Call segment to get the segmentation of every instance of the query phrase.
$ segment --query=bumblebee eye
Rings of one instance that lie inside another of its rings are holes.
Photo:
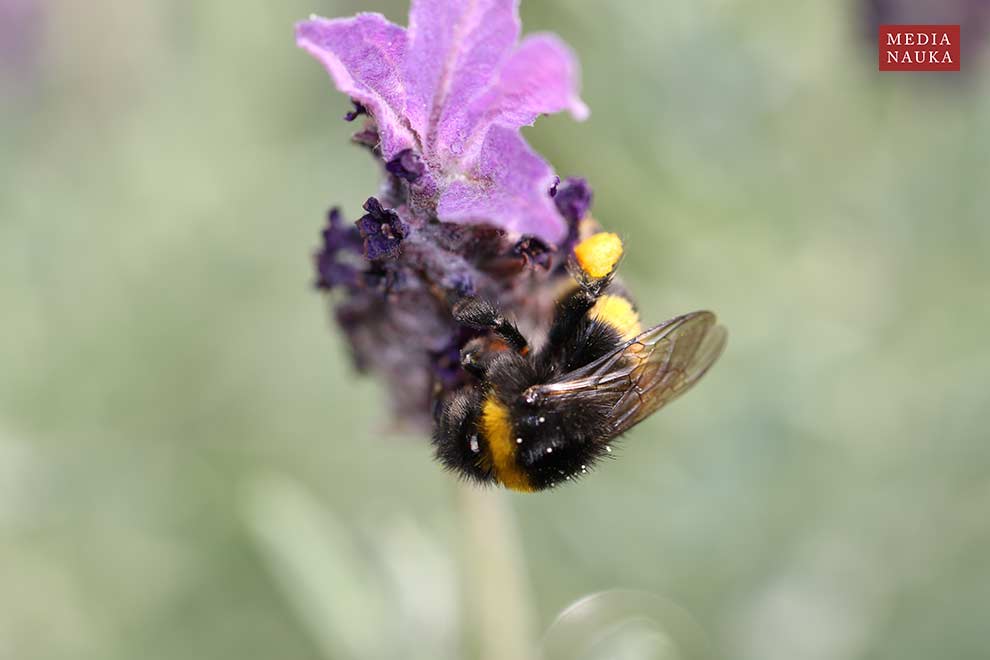
[[[470,449],[472,453],[477,454],[480,452],[480,445],[479,440],[477,434],[475,434],[470,437],[469,444]]]

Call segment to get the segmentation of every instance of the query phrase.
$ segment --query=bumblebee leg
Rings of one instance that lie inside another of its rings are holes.
[[[568,270],[582,289],[586,291],[594,297],[600,295],[610,283],[623,253],[623,243],[616,234],[603,232],[595,234],[579,243],[575,248],[568,262]]]
[[[453,317],[457,322],[474,328],[491,330],[514,350],[523,354],[527,353],[529,349],[528,342],[515,325],[502,316],[497,307],[489,301],[477,298],[468,297],[462,299],[455,304],[452,310]]]
[[[577,244],[568,262],[569,271],[580,287],[558,302],[553,323],[548,336],[548,345],[560,345],[568,338],[575,334],[581,322],[596,303],[610,283],[623,252],[622,242],[617,235],[610,233],[597,233]]]
[[[623,251],[622,241],[615,234],[600,233],[587,238],[576,246],[568,262],[569,271],[579,287],[557,303],[554,318],[542,356],[545,365],[563,363],[572,366],[574,361],[583,362],[587,356],[600,355],[602,342],[609,346],[611,339],[602,335],[602,330],[589,321],[598,321],[620,338],[625,339],[639,333],[638,317],[631,302],[622,295],[604,293],[611,283]]]
[[[557,302],[553,321],[548,333],[547,340],[542,351],[547,360],[553,360],[571,344],[571,339],[577,335],[589,311],[595,304],[598,295],[584,287],[580,287],[572,293],[566,296]]]

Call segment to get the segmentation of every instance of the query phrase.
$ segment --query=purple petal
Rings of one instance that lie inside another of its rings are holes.
[[[385,159],[391,159],[397,153],[414,145],[415,137],[402,121],[406,100],[406,91],[401,78],[401,70],[405,64],[407,47],[405,29],[389,22],[379,14],[363,13],[349,19],[333,19],[314,18],[296,25],[297,44],[323,63],[340,91],[350,96],[366,108],[375,119],[381,140],[381,148]]]
[[[404,75],[409,94],[405,112],[413,129],[417,131],[426,146],[436,141],[435,128],[443,110],[448,107],[462,107],[489,86],[499,68],[508,57],[519,35],[520,25],[517,9],[518,0],[413,0],[409,20],[409,56]],[[456,151],[457,141],[450,143]]]
[[[445,108],[438,131],[437,149],[449,146],[455,154],[462,152],[470,158],[472,148],[458,150],[455,146],[467,136],[480,144],[488,127],[493,124],[516,128],[532,124],[539,115],[568,110],[576,120],[584,120],[589,114],[588,108],[579,97],[579,66],[573,53],[559,38],[549,34],[528,36],[505,63],[492,85],[464,107],[451,105]]]
[[[576,57],[571,49],[555,35],[546,33],[530,35],[524,39],[500,72],[501,104],[499,108],[504,114],[498,119],[499,123],[515,126],[520,126],[532,123],[539,114],[558,112],[567,109],[576,120],[582,121],[589,116],[589,109],[579,96],[580,80],[580,68]]]
[[[516,234],[531,234],[551,244],[556,244],[566,235],[567,227],[547,192],[554,180],[554,174],[549,165],[530,148],[516,130],[500,126],[492,126],[482,145],[475,167],[466,179],[458,179],[451,183],[441,195],[437,210],[440,219],[446,221],[472,223],[487,223]]]

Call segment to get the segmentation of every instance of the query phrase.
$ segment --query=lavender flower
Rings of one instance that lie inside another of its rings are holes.
[[[36,85],[41,61],[41,52],[47,9],[42,2],[35,0],[0,0],[0,93],[1,97],[31,90]]]
[[[486,223],[511,231],[533,234],[553,243],[562,237],[567,228],[545,193],[554,176],[549,165],[531,150],[517,131],[541,114],[568,110],[580,120],[589,113],[577,94],[578,65],[567,47],[553,35],[531,35],[518,44],[520,25],[514,0],[483,0],[468,3],[455,0],[417,0],[412,3],[409,29],[394,25],[378,14],[364,13],[348,19],[312,19],[297,25],[297,43],[324,64],[338,87],[375,119],[383,159],[390,162],[407,149],[419,156],[426,165],[424,174],[412,188],[410,198],[418,210],[427,210],[443,221]]]
[[[582,179],[570,179],[560,186],[549,164],[533,151],[518,132],[539,115],[567,110],[580,121],[589,113],[578,94],[578,65],[569,48],[552,34],[531,35],[521,40],[516,0],[413,0],[408,29],[392,24],[379,14],[363,13],[344,19],[312,18],[297,25],[297,43],[324,64],[337,88],[351,98],[355,109],[344,117],[349,121],[368,115],[353,140],[370,148],[382,160],[384,183],[378,194],[367,201],[356,228],[344,228],[338,212],[332,212],[316,260],[318,288],[345,291],[335,303],[335,316],[346,332],[357,367],[387,376],[398,418],[417,427],[429,424],[431,404],[438,395],[464,385],[468,378],[458,363],[460,349],[474,336],[452,322],[450,307],[464,295],[482,295],[510,310],[524,329],[537,336],[546,326],[563,273],[560,267],[579,232],[590,224],[591,190]]]

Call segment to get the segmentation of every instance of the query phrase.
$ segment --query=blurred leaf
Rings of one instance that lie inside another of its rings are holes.
[[[394,622],[389,618],[379,577],[367,555],[356,546],[347,528],[326,511],[297,483],[285,477],[270,476],[251,484],[245,506],[246,520],[284,593],[328,658],[376,659],[390,657],[385,651],[389,644],[389,632]]]

